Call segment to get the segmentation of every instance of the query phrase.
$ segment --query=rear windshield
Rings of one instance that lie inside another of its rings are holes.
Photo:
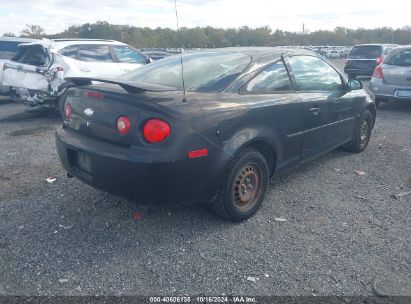
[[[407,49],[405,50],[401,50],[403,51],[393,53],[384,63],[385,64],[397,66],[411,66],[411,49]]]
[[[25,64],[37,66],[45,66],[49,64],[50,60],[50,59],[47,52],[42,46],[38,45],[30,45],[32,46],[28,46],[20,47],[18,53],[12,58],[12,62],[13,61]]]
[[[185,88],[190,91],[205,92],[214,92],[221,91],[241,73],[251,61],[251,57],[247,55],[235,53],[215,52],[204,52],[200,53],[193,53],[171,56],[144,66],[129,73],[122,75],[119,79],[162,85],[172,87],[179,89],[183,89],[182,69],[181,60],[183,64],[183,71]]]
[[[381,46],[375,45],[370,45],[368,46],[354,46],[351,51],[349,55],[349,58],[354,58],[363,59],[361,58],[368,59],[376,59],[376,58],[381,56],[382,48]]]
[[[8,41],[0,41],[0,59],[10,59],[13,57],[14,57],[18,50],[18,45],[22,42]]]

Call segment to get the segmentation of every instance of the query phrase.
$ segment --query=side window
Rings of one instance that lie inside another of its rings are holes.
[[[316,57],[312,56],[293,56],[288,58],[291,68],[296,80],[296,82],[300,90],[332,91],[341,89],[342,85],[342,81],[339,73],[326,62]]]
[[[146,64],[146,58],[141,54],[131,48],[127,46],[112,46],[116,53],[120,63],[125,63],[142,64]]]
[[[289,77],[286,69],[282,61],[278,61],[265,69],[252,79],[248,83],[246,89],[249,92],[257,92],[266,93],[280,91],[284,91],[291,90],[291,86]]]
[[[79,45],[79,60],[89,62],[112,62],[114,61],[112,55],[108,46],[106,45]]]
[[[18,44],[22,42],[2,41],[4,42],[0,42],[0,59],[11,59],[17,53],[18,49]]]
[[[70,45],[72,46],[68,46],[60,50],[59,51],[58,53],[64,56],[69,57],[75,59],[77,55],[78,47],[77,45]]]

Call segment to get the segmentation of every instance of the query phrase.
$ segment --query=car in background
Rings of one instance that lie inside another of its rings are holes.
[[[63,124],[56,132],[56,144],[60,160],[68,174],[100,189],[143,203],[208,203],[217,214],[232,221],[243,221],[252,215],[261,207],[270,177],[314,157],[343,145],[349,151],[360,152],[366,149],[375,120],[375,105],[358,80],[348,80],[338,69],[321,57],[310,51],[279,48],[228,48],[185,53],[160,60],[115,79],[77,78],[69,79],[83,86],[68,89]],[[104,83],[92,85],[92,80]]]
[[[350,78],[354,78],[358,76],[372,76],[373,73],[376,66],[380,64],[389,51],[398,45],[391,44],[363,44],[361,45],[357,45],[352,48],[346,60],[344,71]]]
[[[114,78],[151,62],[151,59],[134,48],[126,44],[112,40],[90,39],[56,39],[52,40],[44,39],[33,42],[20,44],[18,52],[10,61],[4,64],[2,84],[12,88],[11,97],[25,102],[29,110],[47,109],[57,109],[61,114],[64,108],[61,97],[72,83],[65,81],[65,77],[91,77]]]
[[[0,40],[0,95],[7,95],[10,91],[10,86],[3,86],[1,85],[3,76],[3,66],[5,62],[6,62],[15,56],[18,51],[18,45],[22,43],[25,43],[35,41],[35,39],[26,38],[6,37],[1,37]]]
[[[371,79],[369,88],[375,96],[375,100],[377,105],[382,102],[387,102],[391,100],[411,100],[411,45],[394,48],[384,59],[382,63],[376,67]]]
[[[172,56],[173,54],[167,52],[155,51],[150,51],[148,52],[143,52],[143,54],[144,54],[150,58],[154,61],[156,61],[162,59],[166,57]]]

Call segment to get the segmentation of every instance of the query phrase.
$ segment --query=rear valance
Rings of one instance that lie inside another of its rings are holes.
[[[92,83],[92,81],[115,84],[118,85],[124,89],[129,93],[140,93],[146,91],[160,92],[167,91],[177,91],[178,89],[171,87],[161,85],[130,81],[118,79],[95,78],[81,77],[66,77],[65,80],[70,81],[77,85],[81,86],[84,85],[88,85]]]

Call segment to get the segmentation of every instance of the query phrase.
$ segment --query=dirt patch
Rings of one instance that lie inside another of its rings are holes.
[[[41,126],[41,127],[32,128],[16,130],[8,133],[9,136],[30,136],[41,135],[47,132],[54,130],[54,128],[45,126]]]
[[[60,118],[57,112],[53,111],[48,111],[44,110],[46,111],[32,112],[27,112],[17,113],[4,118],[0,119],[0,123],[17,122],[31,121],[35,120],[44,119],[60,119]]]
[[[15,198],[23,195],[27,195],[34,191],[46,186],[51,186],[44,180],[49,176],[54,174],[56,169],[51,165],[35,165],[30,163],[20,164],[13,165],[0,168],[0,200]]]

